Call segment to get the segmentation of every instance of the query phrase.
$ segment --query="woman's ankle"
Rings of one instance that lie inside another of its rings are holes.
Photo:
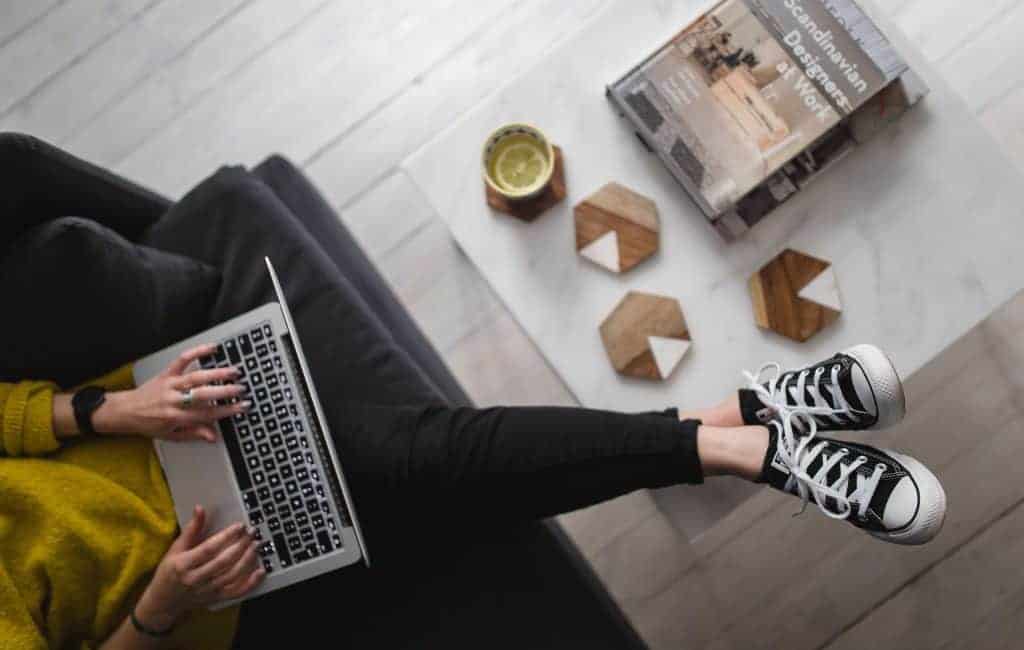
[[[680,412],[679,416],[681,420],[699,420],[705,425],[724,428],[744,426],[738,395],[734,394],[722,402],[710,408],[684,412]]]
[[[769,430],[763,426],[722,427],[702,425],[697,430],[697,446],[704,476],[731,475],[755,481],[760,479],[765,456],[769,445]]]

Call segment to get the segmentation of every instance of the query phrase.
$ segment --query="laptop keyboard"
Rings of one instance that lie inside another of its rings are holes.
[[[202,368],[237,367],[242,373],[237,381],[245,389],[241,398],[253,402],[249,411],[218,421],[251,526],[255,527],[262,562],[267,573],[296,565],[343,548],[338,523],[349,520],[346,512],[336,513],[332,503],[340,503],[332,478],[321,475],[326,471],[318,460],[325,457],[315,437],[320,431],[307,431],[307,425],[315,423],[315,418],[304,416],[314,411],[303,386],[295,386],[290,371],[300,372],[289,340],[277,338],[270,322],[263,322],[249,331],[220,342],[215,354],[199,360]]]

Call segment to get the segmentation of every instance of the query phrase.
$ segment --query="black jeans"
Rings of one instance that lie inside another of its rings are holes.
[[[261,258],[268,254],[278,270],[346,471],[375,565],[396,561],[408,550],[410,531],[479,529],[570,511],[639,489],[703,481],[696,445],[697,421],[679,422],[674,412],[630,414],[585,409],[544,407],[479,409],[444,405],[429,382],[368,308],[362,298],[270,188],[242,169],[224,169],[194,189],[143,237],[144,243],[191,256],[221,268],[225,287],[213,318],[226,319],[273,298]],[[258,639],[262,622],[278,620],[269,613],[303,600],[303,584],[245,604],[240,639]],[[347,571],[329,575],[340,593]]]
[[[269,255],[277,268],[344,464],[351,479],[360,519],[366,522],[368,543],[374,546],[374,532],[398,511],[416,513],[423,504],[433,504],[430,516],[460,519],[471,511],[476,521],[500,513],[500,519],[544,517],[590,505],[634,490],[703,480],[696,451],[696,422],[679,422],[674,413],[625,414],[584,409],[542,407],[473,409],[448,407],[405,352],[398,347],[355,290],[271,189],[243,169],[223,169],[187,195],[142,237],[142,242],[196,258],[222,269],[223,285],[211,319],[225,320],[274,298],[261,258]],[[437,513],[437,503],[445,504],[444,513]]]
[[[138,234],[142,243],[196,258],[220,268],[225,279],[210,322],[219,322],[274,299],[261,258],[270,256],[279,272],[346,472],[375,564],[400,563],[410,549],[410,535],[441,529],[460,536],[482,534],[489,528],[570,511],[636,490],[703,481],[696,445],[697,421],[679,422],[674,412],[629,414],[584,409],[544,407],[479,409],[448,406],[408,353],[398,345],[359,292],[274,191],[242,169],[223,169],[192,191],[147,230],[142,229],[162,200],[131,186],[135,199],[116,198],[127,188],[122,181],[36,141],[19,142],[19,155],[31,154],[30,174],[15,170],[20,166],[0,154],[0,168],[18,176],[18,194],[4,206],[21,215],[24,225],[68,214],[91,216],[130,236]],[[321,600],[325,587],[334,594],[348,580],[359,580],[357,572],[336,573],[245,603],[238,646],[257,646],[265,626],[279,626],[284,602],[306,612],[304,593]],[[80,202],[50,199],[54,187],[66,187]],[[424,553],[429,541],[417,540],[417,553]],[[103,215],[104,207],[119,210],[117,216]]]

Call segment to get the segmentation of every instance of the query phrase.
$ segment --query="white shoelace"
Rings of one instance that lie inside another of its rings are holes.
[[[849,449],[844,447],[829,456],[825,452],[829,441],[821,440],[812,446],[817,429],[817,423],[813,418],[800,413],[786,410],[782,415],[782,423],[773,421],[771,425],[776,426],[778,458],[791,470],[784,489],[789,490],[795,488],[803,503],[798,514],[803,512],[811,498],[824,515],[837,519],[846,519],[857,503],[857,517],[863,519],[886,468],[884,464],[877,463],[872,474],[866,478],[855,471],[868,462],[868,458],[862,455],[848,463],[843,461],[849,454]],[[793,432],[792,421],[794,417],[805,418],[811,433],[798,438]],[[812,476],[808,470],[811,465],[820,455],[822,463]],[[838,465],[840,475],[830,483],[827,474]],[[856,488],[847,495],[847,488],[852,476],[856,482]],[[836,503],[834,511],[828,506],[828,497]]]
[[[838,385],[839,365],[832,366],[832,385],[828,387],[835,400],[836,408],[829,406],[822,397],[820,380],[825,370],[822,366],[814,372],[814,385],[807,386],[806,380],[811,371],[804,370],[797,374],[796,395],[788,392],[789,375],[779,382],[782,372],[779,363],[764,364],[756,373],[743,372],[749,383],[749,388],[757,393],[762,402],[778,414],[781,420],[769,423],[776,428],[777,438],[776,448],[779,459],[791,471],[784,489],[791,491],[795,488],[803,503],[798,513],[803,513],[811,499],[826,516],[837,519],[846,519],[853,510],[853,504],[857,503],[857,517],[864,518],[885,469],[882,463],[877,464],[871,476],[867,478],[854,472],[869,461],[866,456],[860,456],[848,463],[844,461],[850,450],[842,448],[830,456],[824,452],[829,442],[822,440],[813,445],[818,425],[815,415],[823,415],[840,422],[834,415],[842,413],[856,420],[855,412],[845,400]],[[820,455],[822,463],[813,476],[809,472],[809,467]],[[828,482],[828,473],[838,465],[840,472],[836,481]],[[775,369],[775,375],[767,382],[762,382],[761,377],[767,369]],[[847,495],[847,489],[852,475],[856,483],[855,489]],[[812,395],[813,405],[805,403],[804,397],[808,392]],[[836,503],[835,511],[827,506],[829,497]],[[792,395],[795,405],[790,405],[786,399],[787,394]],[[794,431],[794,424],[805,434],[799,437]]]
[[[812,371],[805,369],[796,374],[796,382],[792,383],[793,373],[787,373],[784,378],[780,363],[765,363],[754,373],[743,371],[749,388],[755,392],[764,404],[780,414],[782,409],[803,413],[813,416],[818,415],[827,417],[837,424],[842,424],[839,414],[846,416],[854,422],[859,422],[861,416],[867,414],[852,407],[844,396],[838,378],[841,367],[838,363],[830,367],[830,384],[823,386],[821,381],[825,374],[825,367],[819,367],[814,371],[812,381],[807,383]],[[830,406],[824,396],[825,388],[832,397],[835,406]],[[766,381],[761,379],[767,370],[775,370],[774,375]],[[803,430],[802,422],[797,421],[796,426]],[[809,394],[813,403],[808,404],[806,399]],[[792,399],[795,404],[789,404],[787,397]]]

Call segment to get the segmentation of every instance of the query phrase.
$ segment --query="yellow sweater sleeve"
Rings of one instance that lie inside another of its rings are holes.
[[[16,383],[0,383],[0,452],[9,457],[20,456],[39,456],[55,452],[60,445],[53,428],[53,395],[60,390],[55,383],[47,381],[23,381]],[[133,384],[132,365],[126,365],[87,384],[114,390],[130,388]]]
[[[58,449],[59,443],[53,431],[53,395],[58,389],[57,385],[51,382],[39,381],[23,381],[16,383],[0,383],[0,443],[3,453],[7,456],[36,456],[50,453]]]

